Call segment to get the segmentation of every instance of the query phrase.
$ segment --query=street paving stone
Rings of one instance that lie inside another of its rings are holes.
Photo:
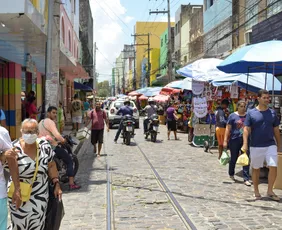
[[[238,174],[236,184],[230,181],[228,175],[228,166],[219,166],[216,149],[212,150],[214,154],[205,153],[202,148],[196,148],[190,145],[187,140],[187,134],[179,133],[181,140],[176,141],[172,138],[168,141],[166,135],[166,129],[163,125],[158,139],[158,143],[154,143],[144,140],[141,129],[136,131],[136,135],[130,146],[123,145],[121,139],[114,145],[113,140],[116,130],[112,130],[105,134],[105,155],[95,159],[93,149],[88,139],[84,144],[79,153],[80,168],[77,177],[78,182],[83,186],[79,191],[65,192],[63,197],[66,215],[63,220],[61,229],[106,229],[106,209],[107,205],[106,192],[106,157],[111,167],[114,217],[114,229],[187,229],[181,220],[155,178],[149,166],[140,152],[137,145],[143,150],[155,168],[195,226],[200,230],[227,229],[282,229],[282,204],[265,198],[259,201],[254,201],[252,187],[244,186],[242,177]],[[265,195],[268,185],[264,182],[260,186],[261,194]],[[282,196],[282,190],[274,190],[278,195]],[[236,173],[242,170],[237,166]]]

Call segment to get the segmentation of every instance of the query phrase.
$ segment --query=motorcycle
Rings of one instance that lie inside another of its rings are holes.
[[[59,143],[60,147],[64,149],[70,156],[73,162],[74,176],[75,176],[78,170],[79,166],[79,162],[77,156],[74,154],[73,153],[72,149],[74,145],[78,145],[77,144],[72,138],[70,135],[66,135],[62,137],[64,137],[66,141],[67,142],[63,144]],[[56,157],[56,154],[54,157],[54,160],[56,164],[59,175],[59,180],[64,183],[67,183],[68,181],[68,177],[66,173],[67,171],[67,166],[63,160]]]
[[[123,143],[127,145],[130,145],[131,139],[132,138],[133,138],[135,134],[134,135],[135,122],[133,117],[129,115],[126,115],[123,120],[123,127],[122,131]]]
[[[159,127],[159,122],[158,115],[154,114],[149,118],[149,121],[147,130],[148,130],[145,134],[145,139],[147,139],[150,134],[151,140],[151,142],[156,142],[157,138],[158,131]]]

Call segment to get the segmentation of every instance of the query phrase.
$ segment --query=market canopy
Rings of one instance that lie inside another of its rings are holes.
[[[181,80],[177,80],[179,81],[175,81],[171,82],[164,87],[165,88],[181,89],[182,89],[183,81]]]
[[[268,41],[246,46],[241,48],[226,58],[223,62],[219,63],[217,67],[218,69],[227,73],[238,73],[261,72],[265,72],[272,73],[276,75],[282,74],[282,41],[274,40],[272,41]]]
[[[74,88],[75,90],[79,90],[83,91],[92,92],[93,91],[92,88],[91,88],[88,86],[74,81]]]
[[[221,59],[211,58],[207,58],[205,59],[200,59],[176,71],[179,74],[183,76],[191,78],[198,81],[210,81],[217,77],[219,77],[225,75],[225,73],[219,70],[217,67],[222,61]]]
[[[156,102],[167,102],[168,101],[170,97],[167,95],[160,95],[162,94],[155,96],[154,99]]]
[[[253,73],[248,75],[246,74],[232,74],[234,75],[229,74],[224,77],[218,78],[212,81],[211,84],[215,86],[226,86],[231,85],[235,83],[238,83],[239,88],[240,87],[256,93],[257,92],[261,89],[267,88],[265,89],[272,92],[273,76],[274,75],[267,73],[269,74],[263,73]],[[279,80],[275,77],[274,78],[274,90],[276,94],[280,94],[281,92],[281,84]],[[266,82],[266,86],[265,88],[265,84]]]

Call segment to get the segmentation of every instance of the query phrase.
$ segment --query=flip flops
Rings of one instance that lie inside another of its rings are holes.
[[[269,195],[271,194],[267,194],[267,197],[272,200],[275,201],[280,201],[280,198],[275,194]]]

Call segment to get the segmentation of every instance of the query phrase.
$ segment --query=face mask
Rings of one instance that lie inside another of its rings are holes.
[[[22,137],[25,142],[25,143],[30,144],[36,143],[35,142],[37,138],[37,134],[23,134]]]

